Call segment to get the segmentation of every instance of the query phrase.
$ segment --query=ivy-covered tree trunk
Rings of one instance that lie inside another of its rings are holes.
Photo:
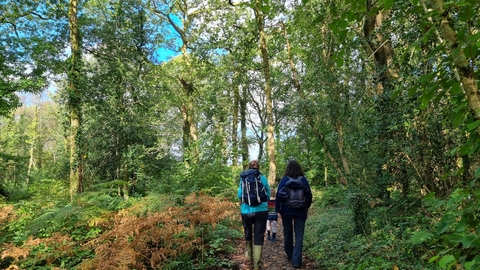
[[[238,163],[238,137],[237,135],[239,115],[239,106],[240,98],[239,89],[239,85],[235,84],[233,86],[233,93],[234,91],[233,100],[233,106],[232,133],[232,166],[236,167]],[[236,71],[235,73],[234,77],[236,75]]]
[[[269,60],[267,43],[266,34],[264,30],[264,15],[261,9],[262,1],[260,0],[255,0],[255,6],[254,10],[257,23],[258,30],[260,42],[260,49],[262,57],[262,63],[265,82],[264,90],[266,98],[267,129],[267,142],[268,148],[269,166],[268,181],[270,185],[274,185],[276,178],[276,169],[275,146],[275,141],[274,136],[275,132],[274,127],[273,110],[272,89],[271,84],[270,65]]]
[[[393,90],[393,83],[395,75],[392,66],[394,51],[390,39],[385,38],[381,28],[384,21],[389,15],[390,10],[383,10],[377,7],[376,1],[372,0],[366,0],[367,14],[371,14],[365,20],[363,27],[364,36],[368,45],[366,51],[369,56],[373,56],[375,68],[375,73],[374,86],[376,89],[375,93],[376,97],[375,106],[378,117],[376,125],[377,135],[377,161],[376,170],[377,176],[376,197],[383,199],[389,199],[390,195],[387,189],[392,180],[389,171],[391,170],[389,162],[393,149],[389,148],[388,143],[395,135],[389,130],[389,126],[394,120],[391,116],[394,109],[391,98]]]
[[[248,138],[247,137],[247,124],[246,120],[247,108],[247,90],[245,85],[243,85],[242,90],[242,96],[240,100],[240,111],[241,133],[241,138],[242,158],[243,168],[246,169],[248,168],[249,158]]]
[[[81,79],[82,73],[81,69],[82,63],[82,59],[80,35],[78,21],[78,0],[70,0],[69,4],[68,13],[70,32],[70,43],[71,47],[70,68],[68,75],[68,96],[70,116],[70,132],[69,136],[70,166],[70,194],[71,198],[78,193],[83,192],[83,164],[82,159],[77,142],[79,141],[79,130],[81,123]]]
[[[183,129],[184,133],[183,137],[184,139],[184,147],[186,162],[187,166],[198,164],[199,159],[198,140],[194,110],[194,100],[193,95],[194,89],[192,84],[188,82],[181,78],[180,80],[183,90],[185,96],[185,100],[182,106],[182,112],[184,123]]]

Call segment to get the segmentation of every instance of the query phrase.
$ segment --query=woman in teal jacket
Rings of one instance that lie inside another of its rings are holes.
[[[249,261],[253,263],[254,269],[260,269],[260,260],[263,248],[264,239],[264,235],[266,228],[266,224],[268,213],[268,206],[266,201],[254,206],[248,204],[242,200],[241,208],[240,208],[246,243],[246,256]],[[259,172],[259,165],[258,161],[254,160],[249,163],[249,169],[241,173],[240,183],[238,189],[238,198],[242,199],[243,195],[242,178],[246,178],[250,175],[257,177],[260,175],[260,179],[266,191],[268,199],[270,196],[270,189],[267,178]],[[252,239],[253,241],[253,248],[252,245]]]

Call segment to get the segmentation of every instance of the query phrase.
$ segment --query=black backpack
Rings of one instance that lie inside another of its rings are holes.
[[[241,177],[243,194],[242,197],[242,203],[245,203],[251,206],[256,206],[268,200],[267,193],[265,188],[260,178],[261,173],[257,170],[249,170],[241,173]]]
[[[300,179],[294,179],[290,178],[285,185],[279,193],[279,196],[284,199],[285,204],[288,208],[293,209],[299,209],[306,208],[306,193],[310,192],[306,186],[302,183]]]

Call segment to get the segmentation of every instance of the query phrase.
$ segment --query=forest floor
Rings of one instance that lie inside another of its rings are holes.
[[[283,227],[281,219],[280,217],[277,223],[277,233],[275,243],[267,239],[267,231],[265,234],[265,240],[261,259],[262,267],[261,269],[276,270],[286,270],[295,269],[290,260],[289,262],[284,251],[283,242]],[[235,251],[227,256],[230,261],[234,263],[232,267],[227,269],[249,270],[254,268],[245,257],[246,248],[245,244],[245,240],[242,238],[235,241]],[[302,267],[299,269],[315,269],[314,265],[314,261],[305,256],[305,252],[303,252]]]

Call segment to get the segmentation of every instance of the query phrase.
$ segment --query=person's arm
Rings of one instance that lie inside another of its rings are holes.
[[[313,196],[311,188],[308,181],[304,175],[303,179],[302,179],[306,187],[307,187],[310,192],[309,191],[306,195],[306,201],[307,209],[310,208],[311,205],[313,200]]]
[[[275,199],[276,203],[275,205],[276,211],[279,215],[280,213],[282,200],[279,195],[280,190],[281,191],[285,184],[284,178],[282,178],[277,188],[276,197]]]
[[[238,199],[242,199],[243,192],[242,187],[242,179],[240,179],[239,183],[238,192],[237,190],[237,195]]]
[[[267,197],[270,198],[271,194],[271,190],[269,185],[268,180],[264,175],[261,175],[262,184],[263,184],[265,188],[267,193]]]

